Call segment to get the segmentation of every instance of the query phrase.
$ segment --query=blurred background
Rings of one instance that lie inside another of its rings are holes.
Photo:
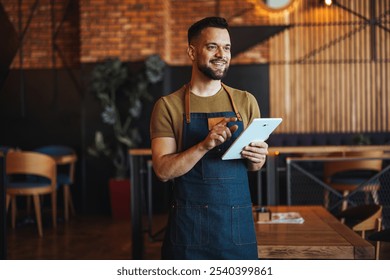
[[[141,100],[142,106],[131,104],[140,110],[136,113],[128,113],[129,107],[120,109],[125,119],[128,114],[133,117],[130,128],[137,128],[137,136],[132,135],[134,143],[125,147],[148,148],[150,144],[149,135],[149,121],[151,109],[156,99],[177,89],[189,80],[190,66],[186,53],[188,27],[194,22],[206,16],[218,15],[226,18],[231,26],[232,54],[231,68],[224,83],[253,93],[258,100],[263,117],[281,117],[285,120],[270,140],[270,145],[352,144],[358,138],[369,139],[371,144],[384,144],[390,142],[390,87],[389,83],[390,57],[390,0],[339,0],[332,3],[316,0],[271,1],[253,0],[5,0],[0,0],[0,145],[28,150],[44,145],[59,144],[74,148],[78,156],[72,195],[77,213],[111,215],[108,180],[116,175],[115,158],[92,152],[91,147],[96,147],[96,131],[104,135],[104,144],[113,150],[109,156],[114,156],[118,137],[111,122],[104,118],[107,107],[98,96],[93,83],[97,79],[93,69],[115,59],[119,64],[107,72],[125,68],[125,77],[114,91],[119,94],[131,94],[122,88],[137,88],[151,96]],[[148,71],[144,63],[153,57],[151,68],[157,67],[161,77],[145,83],[136,80]],[[164,210],[165,202],[155,203],[155,211]]]

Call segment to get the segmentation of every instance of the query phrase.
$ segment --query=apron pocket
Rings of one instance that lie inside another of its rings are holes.
[[[233,242],[237,245],[242,245],[256,243],[256,237],[254,229],[254,224],[252,210],[252,205],[243,205],[239,206],[232,206],[232,232]]]
[[[171,233],[171,240],[174,245],[185,246],[199,246],[204,245],[208,243],[209,226],[208,215],[208,205],[174,205],[172,210],[173,214]]]
[[[219,158],[213,158],[209,157],[211,158],[204,158],[202,161],[202,169],[203,179],[235,179],[237,176],[237,171],[239,167],[238,162],[235,160],[231,160],[223,161]]]

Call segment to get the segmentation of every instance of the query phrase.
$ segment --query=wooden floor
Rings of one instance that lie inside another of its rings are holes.
[[[123,220],[114,220],[110,217],[99,217],[75,216],[67,223],[59,220],[57,229],[52,229],[49,218],[44,224],[44,238],[39,238],[37,232],[35,223],[26,223],[25,219],[14,229],[8,228],[7,235],[7,255],[8,259],[21,260],[30,260],[34,259],[53,260],[116,260],[131,259],[131,226],[129,221]],[[145,259],[160,259],[160,255],[161,241],[151,241],[148,235],[145,233]],[[163,227],[166,221],[166,215],[157,215],[154,217],[153,230],[156,232]],[[390,243],[383,242],[381,248],[381,259],[390,259]]]
[[[23,259],[64,260],[116,260],[131,259],[131,228],[130,221],[122,220],[114,220],[110,217],[85,217],[75,216],[67,223],[59,221],[56,229],[52,228],[49,219],[43,229],[44,238],[39,238],[37,232],[35,224],[26,222],[25,220],[14,229],[8,226],[7,233],[7,258],[17,260]],[[145,259],[160,259],[160,255],[161,241],[152,242],[145,233]],[[154,228],[158,231],[166,221],[166,215],[161,215],[154,218]]]

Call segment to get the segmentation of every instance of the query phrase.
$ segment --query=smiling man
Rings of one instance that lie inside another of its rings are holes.
[[[162,259],[257,259],[257,249],[247,171],[257,171],[265,164],[268,145],[264,142],[254,142],[242,150],[242,159],[223,161],[220,157],[251,121],[260,116],[259,108],[254,96],[247,92],[231,88],[222,83],[221,79],[227,74],[231,57],[231,43],[226,20],[219,17],[207,17],[193,24],[188,31],[188,45],[187,52],[192,64],[192,73],[190,82],[177,91],[156,101],[151,120],[152,157],[155,174],[163,181],[173,180],[174,185],[168,225],[162,248]]]

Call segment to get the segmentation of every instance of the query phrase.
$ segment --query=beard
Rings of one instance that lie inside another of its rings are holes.
[[[223,79],[226,75],[227,74],[229,67],[227,63],[226,66],[222,71],[222,69],[214,70],[210,67],[205,65],[202,65],[198,64],[198,69],[207,77],[213,80],[219,80]]]

